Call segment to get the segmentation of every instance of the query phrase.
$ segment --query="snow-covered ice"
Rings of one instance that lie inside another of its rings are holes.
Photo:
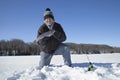
[[[94,66],[94,71],[87,71],[89,64],[87,58],[85,54],[81,55],[71,55],[72,63],[72,67],[65,66],[63,63],[63,60],[61,55],[57,55],[53,56],[50,66],[46,66],[41,69],[43,70],[40,70],[37,68],[39,63],[40,57],[41,56],[10,56],[0,57],[0,80],[120,80],[120,53],[116,53],[112,54],[90,54],[88,55],[90,59]]]

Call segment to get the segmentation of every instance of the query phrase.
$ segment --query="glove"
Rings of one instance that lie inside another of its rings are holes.
[[[54,35],[55,38],[59,40],[61,36],[61,32],[57,31],[55,31],[53,35]]]
[[[46,44],[48,41],[49,37],[44,37],[44,38],[37,41],[36,39],[36,43],[40,45],[41,44]]]
[[[47,43],[49,39],[49,37],[44,37],[41,41],[41,43],[42,45],[47,44]]]

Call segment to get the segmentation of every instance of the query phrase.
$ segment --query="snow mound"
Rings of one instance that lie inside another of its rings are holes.
[[[72,67],[70,67],[63,65],[58,65],[46,66],[44,67],[40,70],[36,67],[28,69],[25,70],[25,71],[18,73],[14,73],[11,78],[10,76],[7,80],[120,80],[120,63],[94,63],[94,71],[87,71],[88,67],[89,64],[87,63],[73,63]]]

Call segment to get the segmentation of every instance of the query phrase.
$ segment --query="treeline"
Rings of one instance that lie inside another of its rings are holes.
[[[34,43],[26,43],[22,40],[18,39],[13,39],[9,41],[1,40],[0,41],[0,56],[10,56],[23,55],[38,55],[40,51],[40,46]]]
[[[25,55],[39,55],[41,50],[39,45],[38,45],[34,42],[29,43],[25,43],[23,40],[17,39],[13,39],[8,41],[4,40],[0,40],[0,56],[10,56]],[[93,54],[108,53],[120,53],[120,48],[118,47],[112,47],[107,45],[103,45],[89,44],[82,44],[68,43],[64,43],[69,46],[70,46],[70,50],[71,48],[70,53],[73,54],[91,54],[89,53]]]
[[[71,50],[71,53],[74,54],[94,54],[107,53],[120,53],[120,47],[114,47],[106,45],[90,44],[81,44],[69,43],[65,43],[70,46]]]

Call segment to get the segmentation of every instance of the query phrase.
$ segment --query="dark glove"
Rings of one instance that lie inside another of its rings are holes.
[[[40,44],[44,45],[45,43],[46,45],[49,39],[49,37],[44,37],[44,38],[38,41],[35,42],[40,45]]]
[[[49,37],[44,37],[41,41],[41,43],[42,45],[47,44],[47,43],[49,39]]]
[[[53,35],[56,39],[60,40],[61,34],[61,32],[57,31],[55,31]]]

